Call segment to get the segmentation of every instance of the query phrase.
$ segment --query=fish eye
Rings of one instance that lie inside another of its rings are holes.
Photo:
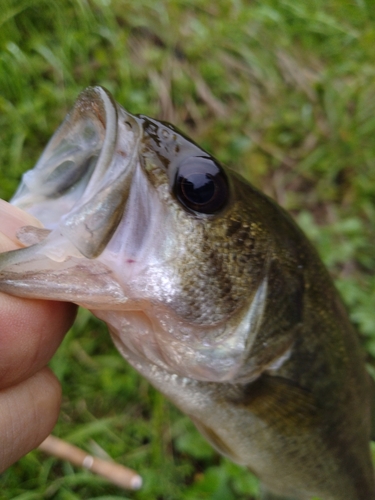
[[[184,159],[179,165],[176,176],[174,190],[176,196],[180,203],[190,210],[201,213],[208,214],[212,214],[223,208],[228,199],[229,191],[227,179],[223,170],[214,160],[209,157],[201,156],[195,156]]]

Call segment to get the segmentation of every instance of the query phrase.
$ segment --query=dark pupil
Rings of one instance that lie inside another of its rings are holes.
[[[210,157],[200,156],[193,156],[184,159],[179,165],[174,188],[176,196],[183,205],[190,210],[201,213],[212,214],[223,208],[228,199],[229,193],[228,185],[226,176],[221,166]]]
[[[215,191],[215,184],[210,174],[193,173],[187,178],[181,179],[181,188],[185,197],[193,203],[199,205],[203,205],[209,202],[214,197]]]

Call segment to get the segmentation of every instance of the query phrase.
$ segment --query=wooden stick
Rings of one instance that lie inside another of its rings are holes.
[[[83,467],[105,478],[114,484],[124,489],[137,490],[141,488],[142,484],[142,478],[134,471],[117,463],[101,459],[90,455],[75,446],[50,434],[41,444],[38,448],[44,452],[55,457],[68,461],[74,465]]]

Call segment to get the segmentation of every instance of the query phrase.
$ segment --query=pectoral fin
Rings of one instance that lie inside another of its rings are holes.
[[[285,435],[304,433],[318,425],[319,413],[314,395],[305,389],[300,387],[292,381],[280,377],[263,374],[259,379],[247,385],[235,403],[245,407],[253,414],[266,423],[270,427]]]
[[[215,430],[195,418],[190,416],[191,419],[199,431],[203,436],[211,445],[214,448],[221,454],[227,457],[235,462],[239,462],[239,458],[233,449],[227,445],[215,431]]]

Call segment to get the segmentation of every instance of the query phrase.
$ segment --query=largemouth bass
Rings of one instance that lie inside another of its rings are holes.
[[[24,297],[70,301],[87,308],[107,323],[111,336],[124,358],[193,420],[199,430],[219,452],[256,473],[264,485],[264,498],[343,500],[375,500],[374,473],[369,450],[372,388],[356,335],[329,276],[312,245],[284,210],[173,127],[145,116],[128,114],[101,86],[86,89],[51,140],[34,169],[26,173],[12,203],[39,219],[45,227],[26,226],[17,232],[23,248],[0,255],[0,291]]]

